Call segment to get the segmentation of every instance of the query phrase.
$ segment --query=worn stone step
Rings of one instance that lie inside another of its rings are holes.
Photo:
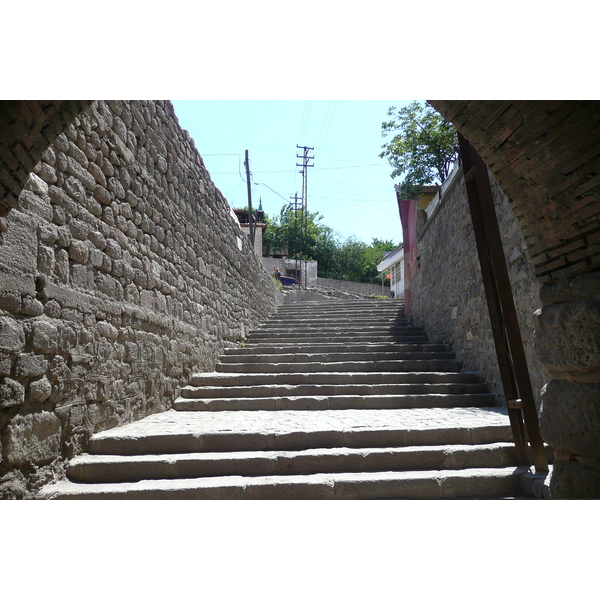
[[[315,363],[328,363],[353,362],[374,361],[383,363],[389,361],[415,361],[438,360],[454,360],[454,353],[448,352],[333,352],[329,353],[310,353],[284,354],[266,353],[262,354],[250,353],[230,353],[219,356],[219,365],[267,363],[294,364]]]
[[[78,484],[67,481],[45,487],[39,495],[40,499],[164,499],[266,500],[353,499],[412,499],[416,500],[473,498],[484,499],[515,497],[522,495],[522,478],[526,470],[521,467],[512,467],[451,470],[360,473],[335,473],[300,475],[281,475],[257,477],[235,476],[181,479],[146,480],[130,483]]]
[[[312,373],[327,372],[331,373],[368,372],[423,372],[427,371],[442,372],[459,372],[460,364],[457,360],[433,359],[424,360],[376,361],[353,361],[323,363],[319,362],[291,363],[255,363],[241,364],[221,363],[216,365],[216,372],[225,374],[250,373]]]
[[[316,300],[306,300],[301,302],[291,303],[286,303],[280,306],[279,310],[285,311],[302,310],[311,310],[333,308],[337,306],[343,306],[351,309],[366,308],[378,309],[376,308],[387,309],[392,308],[398,310],[403,310],[405,306],[403,299],[378,299],[374,298],[354,299],[327,298]]]
[[[249,333],[247,339],[268,338],[288,338],[293,335],[293,339],[302,339],[312,337],[322,337],[326,338],[342,336],[349,337],[351,336],[372,337],[375,342],[380,336],[426,336],[426,334],[421,328],[409,327],[404,328],[386,327],[356,327],[348,325],[344,326],[293,328],[284,327],[278,328],[263,328]]]
[[[83,455],[75,458],[69,464],[67,474],[70,480],[76,482],[103,483],[132,482],[147,479],[174,479],[233,476],[303,475],[317,473],[334,473],[435,470],[517,466],[518,462],[514,444],[506,443],[476,445],[428,446],[397,448],[320,448],[298,451],[211,452],[203,453],[127,456],[103,455]]]
[[[413,326],[399,327],[375,326],[353,326],[351,323],[344,326],[318,327],[308,327],[300,329],[293,329],[284,327],[276,328],[263,328],[255,330],[249,333],[248,338],[253,338],[282,337],[293,333],[295,338],[303,339],[307,337],[312,337],[320,333],[327,336],[347,336],[352,335],[369,336],[412,335],[422,336],[426,334],[422,328]]]
[[[298,347],[304,347],[305,344],[311,345],[317,343],[336,343],[340,344],[351,343],[365,343],[374,342],[383,344],[396,343],[428,343],[428,337],[424,334],[413,333],[393,334],[384,333],[380,334],[351,334],[338,332],[329,334],[312,334],[296,335],[292,333],[254,336],[250,335],[245,341],[246,347],[258,345],[281,344],[287,343],[294,344]]]
[[[316,385],[323,384],[332,385],[365,384],[373,385],[380,384],[429,383],[480,383],[480,378],[476,373],[443,371],[438,372],[422,371],[399,372],[395,371],[367,372],[345,372],[325,371],[327,372],[307,373],[298,372],[284,373],[280,372],[270,373],[222,373],[216,372],[192,374],[190,383],[191,387],[212,386],[225,386],[229,387],[242,386],[275,385]]]
[[[172,410],[147,417],[137,422],[93,435],[89,446],[90,454],[111,454],[126,455],[237,451],[294,450],[341,447],[359,448],[378,447],[401,447],[423,445],[481,444],[512,441],[510,423],[504,410],[497,408],[457,407],[459,408],[393,409],[382,410],[356,409],[316,411],[257,411],[181,412]]]
[[[355,326],[409,326],[413,324],[411,319],[405,318],[372,316],[374,317],[356,317],[349,315],[340,314],[335,316],[314,318],[309,316],[297,316],[293,317],[283,316],[276,316],[261,324],[260,328],[273,328],[286,326],[297,328],[309,326],[351,324]]]
[[[398,303],[366,302],[356,301],[355,304],[350,301],[339,301],[312,302],[292,303],[285,303],[278,308],[277,314],[296,314],[300,313],[307,314],[316,314],[329,313],[334,314],[342,310],[355,313],[374,312],[380,313],[391,312],[399,314],[405,312],[405,308],[404,304]]]
[[[495,395],[488,393],[469,393],[453,394],[431,393],[429,394],[420,394],[356,395],[304,396],[237,397],[225,398],[177,398],[172,405],[175,410],[211,410],[215,411],[234,410],[315,410],[376,409],[447,408],[463,406],[476,407],[488,407],[495,406]]]
[[[343,384],[333,385],[321,384],[285,385],[207,386],[186,386],[181,389],[181,396],[186,399],[193,398],[228,398],[245,397],[256,398],[278,396],[321,396],[354,395],[380,395],[445,394],[471,394],[487,392],[487,386],[483,383],[435,383],[425,382],[423,383],[366,384]]]
[[[260,343],[228,348],[224,350],[223,356],[235,355],[242,356],[260,354],[289,354],[300,355],[312,353],[336,353],[340,354],[353,353],[364,353],[368,354],[384,352],[394,353],[399,352],[450,352],[449,346],[444,344],[416,343],[402,343],[394,342],[390,343],[348,342],[341,344],[326,342],[305,344],[299,345],[293,342],[282,342],[273,344]]]

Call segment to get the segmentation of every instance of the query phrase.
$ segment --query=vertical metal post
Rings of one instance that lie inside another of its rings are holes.
[[[490,182],[486,165],[470,143],[459,133],[459,147],[481,269],[500,372],[507,404],[508,414],[519,459],[522,464],[534,464],[537,471],[548,471],[548,465],[539,428],[539,423],[524,350],[498,225]],[[530,444],[531,462],[527,456],[527,437]]]

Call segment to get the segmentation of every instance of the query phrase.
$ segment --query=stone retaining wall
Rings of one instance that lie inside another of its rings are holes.
[[[418,272],[414,286],[412,313],[413,318],[426,329],[432,339],[451,344],[465,369],[479,372],[499,401],[503,402],[503,390],[497,362],[483,283],[477,252],[464,181],[461,172],[452,185],[444,191],[441,200],[421,231],[417,242]],[[505,196],[494,179],[490,176],[502,240],[535,397],[539,409],[541,388],[549,379],[547,372],[534,352],[535,311],[541,308],[539,296],[540,285],[535,280],[534,271],[521,231]]]
[[[180,128],[170,102],[95,102],[87,107],[41,156],[6,221],[7,227],[0,256],[0,499],[29,497],[44,484],[62,476],[66,459],[85,451],[91,434],[167,409],[193,372],[212,370],[223,346],[232,345],[270,314],[283,299],[253,251],[222,194],[215,187],[189,135]]]

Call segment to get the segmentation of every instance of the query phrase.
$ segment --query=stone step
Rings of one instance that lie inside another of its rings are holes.
[[[239,397],[260,398],[278,396],[319,396],[360,395],[364,396],[379,395],[448,394],[478,394],[487,392],[487,386],[482,383],[427,383],[381,384],[354,384],[336,385],[316,384],[294,385],[216,386],[186,386],[181,389],[181,396],[186,399],[199,398],[235,398]]]
[[[169,500],[177,499],[250,500],[390,499],[495,499],[522,496],[522,478],[526,469],[512,466],[500,468],[463,469],[459,470],[358,473],[333,473],[302,475],[281,475],[258,477],[235,476],[181,479],[146,480],[130,483],[78,484],[67,481],[45,487],[39,495],[40,499],[127,499],[142,500],[146,499]]]
[[[316,363],[358,362],[369,361],[383,362],[392,361],[417,361],[440,360],[454,360],[454,353],[448,352],[347,352],[332,352],[330,353],[312,353],[284,354],[266,353],[262,354],[252,353],[230,353],[222,355],[219,360],[219,365],[267,363],[293,364]]]
[[[211,452],[201,453],[128,456],[102,455],[83,455],[75,458],[69,464],[67,474],[70,480],[79,483],[106,483],[129,482],[156,479],[182,479],[206,477],[241,476],[304,475],[318,473],[347,473],[399,471],[415,471],[517,466],[518,462],[514,444],[502,443],[479,445],[428,446],[397,448],[320,448],[298,451]]]
[[[224,386],[228,387],[270,385],[317,385],[321,384],[332,385],[365,384],[374,385],[381,384],[428,383],[480,383],[480,378],[476,373],[443,371],[439,372],[426,371],[398,372],[391,371],[371,372],[328,372],[306,373],[297,372],[287,373],[278,372],[272,373],[222,373],[216,372],[192,374],[190,387],[212,386]]]
[[[327,342],[304,344],[300,345],[290,342],[282,342],[274,344],[259,343],[241,347],[233,347],[224,349],[223,356],[242,356],[260,354],[292,354],[300,356],[312,353],[323,353],[328,352],[341,354],[350,353],[372,353],[387,352],[391,353],[420,352],[450,352],[449,346],[444,344],[416,343],[399,343],[395,342],[389,343],[349,342],[341,344]]]
[[[342,326],[338,324],[328,327],[324,326],[320,327],[308,327],[296,329],[285,327],[262,328],[249,333],[248,338],[273,337],[280,335],[289,335],[291,332],[296,337],[302,338],[317,335],[320,333],[324,336],[337,335],[353,335],[351,334],[380,336],[383,335],[425,335],[424,331],[421,327],[408,326],[404,327],[384,326],[357,326],[349,323]]]
[[[487,393],[466,393],[456,394],[430,393],[420,394],[356,395],[302,396],[235,397],[227,398],[178,398],[174,401],[173,408],[181,411],[204,410],[222,411],[229,410],[330,410],[355,409],[397,409],[428,408],[477,407],[490,407],[495,406],[495,398],[493,394]]]
[[[265,328],[248,334],[247,339],[253,339],[275,337],[298,339],[303,339],[307,337],[320,337],[328,339],[332,336],[364,336],[374,337],[373,341],[382,336],[426,336],[426,334],[421,328],[411,327],[400,328],[392,327],[356,327],[348,325],[349,326],[292,328],[287,327],[275,328]]]
[[[500,408],[457,407],[459,408],[392,409],[382,410],[356,409],[313,411],[217,411],[180,412],[172,410],[154,415],[137,422],[93,435],[89,447],[91,454],[135,455],[180,453],[285,450],[344,447],[353,448],[400,447],[424,445],[481,444],[512,441],[512,436],[508,416]]]
[[[418,332],[397,334],[382,333],[380,334],[354,334],[341,332],[322,335],[316,334],[297,334],[287,333],[260,335],[249,335],[245,342],[246,347],[257,345],[277,344],[288,343],[294,344],[297,348],[301,345],[327,342],[330,343],[362,342],[366,343],[371,342],[384,343],[427,343],[429,338],[424,334],[419,334]]]
[[[403,299],[379,299],[375,298],[355,299],[334,299],[329,298],[321,300],[308,300],[297,303],[283,304],[279,310],[294,310],[300,307],[305,310],[320,308],[332,308],[342,306],[350,308],[359,308],[363,307],[378,308],[376,307],[388,308],[392,307],[398,310],[403,309],[405,303]]]
[[[461,363],[453,359],[449,360],[439,359],[424,360],[374,361],[351,361],[322,363],[318,362],[294,363],[251,363],[243,364],[221,363],[216,365],[216,372],[225,374],[250,373],[317,373],[321,372],[338,373],[361,372],[423,372],[427,371],[440,372],[459,372]]]
[[[401,326],[408,326],[413,324],[411,319],[393,316],[385,317],[378,316],[368,317],[357,317],[349,315],[342,314],[338,315],[325,317],[314,317],[302,315],[292,316],[276,316],[261,324],[260,329],[272,327],[291,326],[296,327],[322,325],[331,325],[351,323],[356,326],[361,325],[390,326],[394,325]]]

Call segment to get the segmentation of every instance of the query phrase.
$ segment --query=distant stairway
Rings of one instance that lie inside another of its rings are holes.
[[[78,456],[68,464],[68,480],[42,488],[40,499],[377,499],[498,498],[522,496],[522,468],[517,468],[509,421],[504,410],[494,406],[494,400],[476,374],[463,372],[447,345],[428,343],[425,333],[405,317],[401,300],[372,300],[308,302],[283,305],[272,319],[250,334],[244,347],[225,350],[215,373],[196,374],[174,404],[173,410],[92,436],[89,455]]]

